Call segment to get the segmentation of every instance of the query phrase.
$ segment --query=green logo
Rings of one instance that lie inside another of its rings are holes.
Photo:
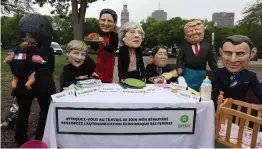
[[[180,121],[183,123],[184,123],[188,122],[189,118],[187,115],[183,115],[180,117]]]

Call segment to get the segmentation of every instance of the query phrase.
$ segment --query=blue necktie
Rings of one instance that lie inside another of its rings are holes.
[[[229,86],[231,88],[233,88],[238,84],[237,79],[235,74],[234,74],[230,77],[230,81]]]

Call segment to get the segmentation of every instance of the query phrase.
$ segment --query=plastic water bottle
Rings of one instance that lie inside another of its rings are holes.
[[[201,88],[200,95],[202,100],[211,100],[212,85],[210,80],[209,79],[207,75],[204,81],[203,79],[203,83],[201,84]]]

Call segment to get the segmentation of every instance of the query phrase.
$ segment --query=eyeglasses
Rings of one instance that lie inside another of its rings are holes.
[[[141,30],[131,29],[128,31],[126,32],[131,35],[133,37],[137,34],[140,36],[138,37],[142,37],[142,31]]]

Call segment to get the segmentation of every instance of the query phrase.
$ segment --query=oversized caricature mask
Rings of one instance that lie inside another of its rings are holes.
[[[202,22],[198,20],[194,21],[192,21],[187,23],[184,27],[184,31],[186,40],[190,43],[195,44],[200,43],[204,38],[204,28]]]
[[[110,9],[103,9],[100,13],[99,23],[100,27],[100,28],[102,31],[107,33],[108,32],[114,31],[115,26],[117,21],[117,14],[115,13],[116,12]]]
[[[71,41],[67,46],[67,50],[68,52],[67,54],[69,63],[73,65],[75,67],[80,67],[84,62],[86,58],[87,50],[88,49],[86,44],[83,42],[79,40],[75,40]]]
[[[137,29],[131,29],[128,31],[123,39],[123,40],[126,46],[127,45],[129,47],[133,48],[137,48],[141,46],[142,38],[142,34],[139,28],[135,28]]]
[[[220,54],[222,59],[222,64],[226,67],[228,71],[234,73],[239,72],[247,67],[250,61],[251,57],[251,49],[253,48],[253,44],[251,40],[248,37],[240,35],[234,35],[236,36],[231,36],[226,38],[222,47],[220,50]]]
[[[120,42],[122,45],[126,45],[131,48],[136,48],[140,47],[144,37],[144,32],[142,28],[138,23],[132,22],[127,22],[120,28],[119,32],[119,36]]]
[[[153,49],[152,54],[153,62],[156,66],[161,67],[165,67],[167,64],[168,56],[167,51],[166,49],[159,46],[157,46],[157,47]]]

